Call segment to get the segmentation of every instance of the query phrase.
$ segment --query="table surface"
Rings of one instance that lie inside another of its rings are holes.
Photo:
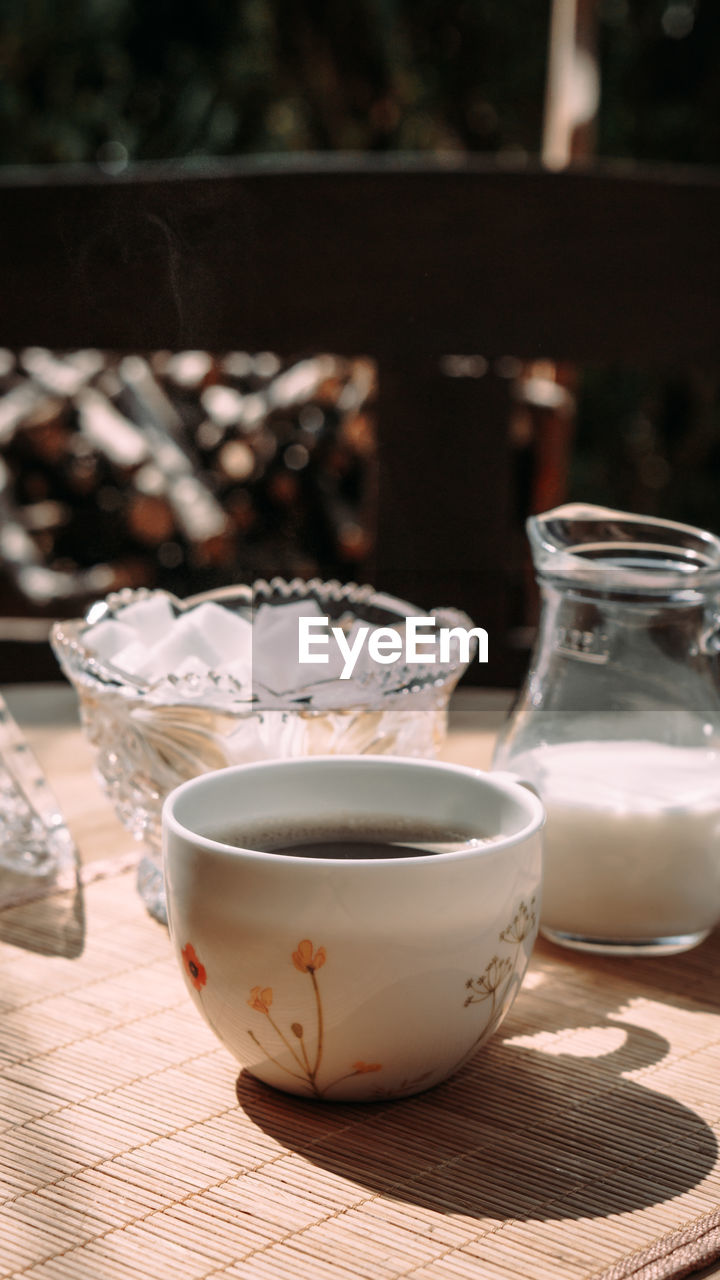
[[[92,754],[78,727],[73,692],[59,685],[10,688],[6,697],[59,798],[83,862],[80,888],[0,911],[0,1256],[1,1280],[285,1280],[440,1280],[662,1277],[684,1274],[720,1254],[720,935],[681,957],[625,961],[579,956],[539,941],[522,991],[499,1033],[454,1079],[412,1100],[364,1105],[320,1104],[278,1094],[242,1074],[193,1009],[173,960],[166,931],[147,916],[136,894],[132,866],[139,855],[92,778]],[[485,768],[510,702],[507,693],[470,690],[455,699],[444,758]]]

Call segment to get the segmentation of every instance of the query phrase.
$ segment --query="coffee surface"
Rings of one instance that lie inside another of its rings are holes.
[[[210,838],[235,847],[293,857],[369,861],[439,855],[490,843],[493,839],[475,830],[451,828],[447,825],[409,819],[389,819],[363,816],[329,821],[318,819],[313,821],[271,820],[261,823],[225,825],[206,833]]]

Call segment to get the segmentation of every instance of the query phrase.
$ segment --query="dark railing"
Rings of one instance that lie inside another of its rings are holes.
[[[504,357],[604,364],[716,368],[720,362],[720,180],[713,174],[599,168],[551,174],[533,166],[514,171],[483,160],[310,156],[284,161],[259,158],[197,166],[151,166],[114,179],[89,171],[5,171],[0,180],[0,343],[10,347],[38,344],[52,348],[272,350],[286,356],[322,351],[371,356],[378,366],[379,489],[376,551],[366,573],[379,586],[425,606],[449,603],[465,608],[490,634],[492,662],[485,675],[492,683],[514,682],[523,660],[508,647],[513,595],[522,589],[521,513],[513,509],[508,421],[512,389]],[[488,362],[450,361],[446,357],[480,355]]]

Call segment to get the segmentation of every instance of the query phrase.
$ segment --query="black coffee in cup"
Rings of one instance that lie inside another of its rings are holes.
[[[492,842],[493,838],[468,830],[459,829],[444,823],[382,818],[370,815],[312,821],[275,820],[247,825],[241,823],[206,832],[209,837],[221,843],[241,848],[293,857],[368,861],[441,855]]]

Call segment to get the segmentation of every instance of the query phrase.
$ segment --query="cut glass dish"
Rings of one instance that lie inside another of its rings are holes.
[[[289,659],[288,645],[297,645],[297,619],[303,609],[350,633],[355,623],[403,629],[407,617],[421,614],[414,606],[364,585],[276,579],[214,590],[182,601],[164,592],[123,591],[92,607],[86,618],[54,624],[51,642],[62,669],[77,691],[82,724],[95,749],[99,778],[125,827],[149,849],[139,871],[139,888],[149,910],[158,918],[165,919],[164,892],[159,864],[161,807],[169,790],[196,774],[234,764],[272,758],[320,754],[384,754],[435,757],[446,733],[448,699],[475,650],[463,655],[459,642],[453,640],[449,660],[406,664],[359,663],[350,680],[339,678],[339,666],[302,665]],[[129,605],[159,598],[167,600],[177,620],[210,603],[252,624],[252,679],[241,679],[228,663],[213,669],[195,661],[192,671],[183,662],[173,671],[147,676],[125,671],[93,651],[93,630],[103,622],[118,619]],[[435,609],[428,612],[438,627],[471,629],[471,619],[455,609]],[[289,622],[286,635],[281,625],[285,611]]]
[[[5,906],[34,896],[59,880],[61,873],[74,875],[76,867],[76,847],[64,820],[57,800],[38,762],[4,700],[0,696],[0,899]]]

